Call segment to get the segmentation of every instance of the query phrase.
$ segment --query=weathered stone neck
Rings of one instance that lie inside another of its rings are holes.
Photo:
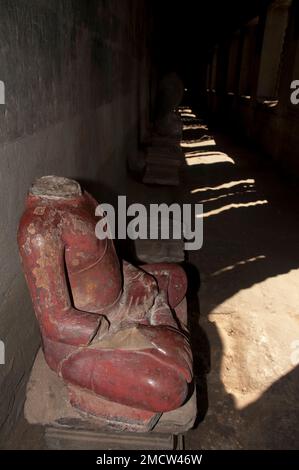
[[[29,191],[29,194],[43,198],[52,199],[70,199],[77,198],[82,196],[82,191],[80,186],[78,182],[74,180],[62,177],[51,175],[49,176],[44,176],[39,178],[34,182]]]

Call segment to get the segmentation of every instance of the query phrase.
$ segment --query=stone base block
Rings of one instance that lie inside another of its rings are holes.
[[[179,263],[183,262],[185,258],[184,247],[184,240],[143,240],[137,239],[134,244],[135,248],[136,256],[139,262],[144,263]]]
[[[184,155],[180,147],[176,146],[166,147],[150,147],[147,149],[146,164],[146,169],[143,182],[147,184],[173,185],[175,186],[179,185],[179,170],[182,164]]]
[[[184,450],[184,439],[183,435],[176,435],[157,433],[138,434],[134,433],[113,433],[88,431],[71,428],[67,429],[54,427],[46,427],[45,434],[45,440],[48,448],[55,450]]]
[[[167,186],[179,186],[180,183],[178,169],[174,167],[170,167],[166,165],[147,164],[146,170],[145,174],[143,178],[143,183],[148,184],[160,185]]]
[[[127,432],[126,423],[111,423],[81,412],[71,406],[66,385],[48,366],[45,361],[41,348],[36,358],[27,387],[27,393],[24,411],[27,421],[31,424],[38,424],[46,427],[46,438],[49,448],[59,448],[63,449],[72,448],[88,449],[93,448],[119,448],[120,445],[127,449],[138,448],[136,442],[140,443],[141,448],[150,449],[154,448],[161,449],[175,448],[179,440],[174,436],[182,434],[193,426],[196,416],[196,391],[183,406],[176,410],[162,414],[152,431],[148,433],[132,432]],[[158,447],[159,434],[163,435],[161,445],[166,447]],[[135,442],[134,447],[130,447],[133,441]],[[99,446],[101,441],[103,447]]]

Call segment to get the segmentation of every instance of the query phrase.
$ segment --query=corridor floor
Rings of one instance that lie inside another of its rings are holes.
[[[181,109],[184,126],[183,146],[186,162],[184,166],[181,193],[176,196],[183,202],[203,203],[203,247],[198,251],[190,251],[188,264],[191,301],[190,308],[196,369],[199,387],[199,407],[203,421],[185,437],[188,449],[298,449],[299,439],[298,421],[299,417],[299,233],[298,190],[271,169],[271,162],[228,137],[210,131],[189,107]],[[207,391],[203,383],[207,372]]]

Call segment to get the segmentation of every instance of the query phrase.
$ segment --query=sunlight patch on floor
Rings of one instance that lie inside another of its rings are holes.
[[[216,145],[216,143],[214,139],[210,139],[204,140],[198,139],[198,140],[187,142],[189,141],[184,141],[181,143],[181,147],[184,148],[188,148],[214,146]]]
[[[250,190],[245,189],[244,191],[239,191],[227,193],[222,195],[209,198],[205,199],[200,199],[200,203],[208,203],[215,202],[215,201],[229,197],[240,196],[246,195],[252,193],[256,193],[256,190],[254,189]]]
[[[184,124],[183,126],[183,130],[203,130],[208,131],[208,129],[207,125],[201,124]]]
[[[241,185],[250,185],[247,187],[253,187],[254,183],[255,185],[255,180],[253,179],[242,179],[244,180],[233,181],[216,186],[209,186],[201,188],[197,188],[193,190],[191,190],[191,194],[195,194],[199,192],[212,191],[216,191],[224,189],[229,189],[236,186]]]
[[[230,163],[234,164],[235,163],[233,159],[226,154],[221,152],[214,153],[212,152],[204,152],[202,153],[197,153],[193,154],[189,153],[190,154],[186,153],[185,158],[187,165],[189,166],[205,164],[205,165],[209,164],[222,163],[227,162],[225,163]]]
[[[187,112],[183,112],[179,114],[182,116],[181,117],[196,118],[196,115],[190,112],[191,113]]]
[[[260,399],[266,400],[274,396],[270,391],[271,387],[276,387],[276,394],[280,389],[279,381],[283,380],[288,381],[288,376],[299,364],[294,344],[299,340],[299,292],[297,288],[299,276],[299,269],[292,269],[288,272],[283,274],[274,274],[259,282],[240,290],[217,307],[217,311],[212,311],[209,316],[209,320],[215,324],[221,338],[222,348],[222,358],[220,375],[226,390],[233,398],[237,409],[241,410],[249,405],[254,405]],[[270,258],[265,257],[263,263],[271,263]],[[245,261],[250,263],[254,261],[253,258]],[[261,255],[256,257],[256,261],[261,259]]]
[[[237,267],[246,265],[253,262],[266,259],[266,256],[264,255],[260,255],[255,257],[254,257],[244,260],[238,262],[233,265],[227,266],[211,274],[211,277],[213,277],[221,275],[223,273],[228,272],[233,270]]]
[[[189,107],[184,107],[180,106],[179,108],[178,106],[178,110],[181,114],[181,112],[189,113],[193,113],[192,109]]]
[[[219,214],[228,211],[232,209],[236,209],[252,207],[268,204],[268,200],[259,200],[257,201],[245,203],[232,203],[222,207],[200,214],[196,215],[197,218],[206,218],[210,216],[218,215]]]

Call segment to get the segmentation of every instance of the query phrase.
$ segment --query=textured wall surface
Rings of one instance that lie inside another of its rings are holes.
[[[140,131],[138,122],[147,120],[147,97],[145,91],[148,83],[146,18],[147,12],[146,0],[91,0],[87,2],[75,0],[1,0],[0,11],[0,80],[5,83],[6,103],[0,107],[0,339],[5,343],[6,357],[5,365],[0,365],[0,434],[2,438],[13,425],[23,405],[26,381],[40,340],[37,326],[19,262],[16,240],[16,232],[26,193],[33,179],[44,174],[56,174],[76,178],[105,202],[112,201],[116,194],[125,194],[126,158],[136,153]]]

